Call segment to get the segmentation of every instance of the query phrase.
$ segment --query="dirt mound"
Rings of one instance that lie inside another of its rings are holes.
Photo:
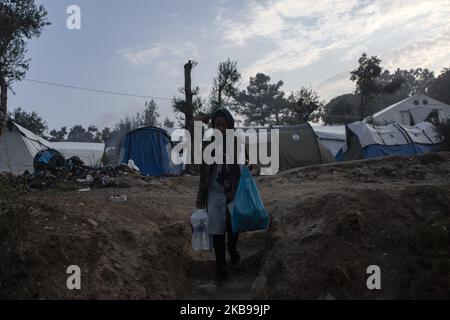
[[[11,200],[3,201],[5,194],[1,196],[0,235],[0,298],[38,298],[128,299],[175,299],[184,284],[184,268],[189,250],[190,233],[188,204],[193,202],[191,192],[176,192],[185,187],[173,188],[173,181],[155,179],[135,188],[92,190],[87,192],[51,190],[43,192],[27,193],[10,191],[6,198]],[[81,269],[82,290],[68,290],[66,285],[67,275],[66,270],[69,265],[78,265]],[[123,203],[111,202],[110,197],[117,194],[124,194],[129,199]]]
[[[253,293],[256,298],[297,299],[335,298],[340,299],[385,299],[450,298],[450,254],[448,250],[450,243],[450,171],[449,154],[431,154],[410,159],[398,157],[367,161],[361,161],[328,166],[320,166],[293,170],[279,175],[274,181],[267,177],[259,179],[268,210],[274,214],[259,278],[253,284]],[[369,265],[378,265],[381,270],[382,290],[368,290],[366,283],[367,277],[366,270]],[[275,185],[281,189],[276,195],[268,192]]]
[[[122,188],[96,189],[80,192],[76,185],[58,184],[55,189],[34,192],[21,187],[21,181],[12,177],[0,177],[0,298],[67,299],[170,299],[328,298],[346,299],[351,298],[449,298],[450,270],[449,236],[450,222],[450,152],[410,158],[397,157],[310,167],[288,171],[273,177],[257,177],[263,200],[273,220],[268,231],[241,234],[239,246],[243,256],[244,266],[240,271],[230,273],[230,278],[221,289],[213,285],[214,258],[212,253],[193,253],[190,247],[191,231],[190,212],[195,202],[198,178],[189,176],[160,179],[125,177],[120,184]],[[366,270],[369,265],[378,265],[381,269],[382,291],[369,291],[366,287]],[[67,268],[70,264],[81,267],[81,290],[67,290]],[[127,199],[122,202],[113,199]]]

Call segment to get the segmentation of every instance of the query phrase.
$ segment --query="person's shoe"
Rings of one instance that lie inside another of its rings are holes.
[[[238,268],[242,266],[242,259],[238,251],[233,252],[235,253],[230,254],[231,258],[231,264],[232,268]]]

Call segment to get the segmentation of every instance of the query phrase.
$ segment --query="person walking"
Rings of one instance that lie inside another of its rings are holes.
[[[226,155],[226,129],[234,129],[234,120],[230,112],[227,109],[223,108],[216,111],[211,118],[212,127],[219,130],[222,134],[224,143],[223,146],[223,153],[224,159],[223,164],[214,164],[210,165],[203,163],[200,170],[200,180],[197,198],[196,207],[200,209],[207,208],[208,218],[208,232],[212,236],[216,262],[216,280],[220,283],[226,279],[226,234],[228,237],[228,252],[230,256],[232,268],[241,267],[242,261],[241,256],[237,249],[239,233],[232,233],[231,216],[227,205],[234,200],[238,186],[241,173],[241,169],[236,160],[236,139],[233,141],[235,153],[235,161],[231,164],[225,163]]]

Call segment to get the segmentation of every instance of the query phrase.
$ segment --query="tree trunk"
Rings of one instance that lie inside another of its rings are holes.
[[[7,113],[7,90],[8,88],[6,80],[4,76],[0,74],[0,136],[3,132],[3,129],[6,121]]]
[[[364,118],[364,97],[362,91],[360,94],[361,99],[360,97],[360,104],[361,118],[362,118],[361,120],[365,119]]]
[[[194,120],[193,99],[193,95],[191,85],[191,73],[193,66],[192,61],[189,60],[184,66],[185,82],[185,106],[184,110],[185,120],[185,127],[189,132],[193,141],[194,135]],[[186,165],[186,172],[191,174],[195,172],[195,167],[193,163],[194,157],[194,145],[195,144],[191,143],[191,164]]]
[[[222,108],[222,89],[219,85],[218,94],[218,109]]]

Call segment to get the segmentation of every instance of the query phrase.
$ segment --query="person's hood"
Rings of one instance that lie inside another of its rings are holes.
[[[212,116],[211,117],[211,124],[213,129],[214,127],[215,120],[217,116],[222,115],[226,118],[228,125],[228,126],[230,129],[234,129],[235,122],[233,117],[229,111],[225,108],[221,108],[214,112]]]

